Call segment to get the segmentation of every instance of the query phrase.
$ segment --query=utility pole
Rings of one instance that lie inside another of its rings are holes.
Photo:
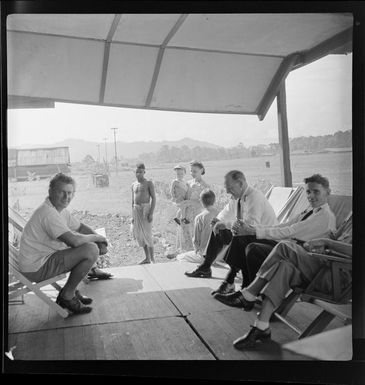
[[[97,144],[98,150],[98,163],[100,163],[100,144]]]
[[[117,156],[116,141],[116,130],[119,128],[112,128],[110,129],[114,130],[114,139],[115,155],[115,161],[116,171],[116,175],[118,175],[118,163]]]
[[[107,138],[103,138],[103,139],[105,143],[105,163],[107,174],[108,172],[108,165],[107,150],[107,146],[106,142]]]

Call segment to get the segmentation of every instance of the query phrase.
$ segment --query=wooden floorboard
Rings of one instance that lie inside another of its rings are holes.
[[[145,320],[129,321],[99,325],[92,325],[15,334],[10,335],[9,346],[17,346],[13,351],[14,360],[213,360],[214,357],[192,330],[182,317],[178,317]]]
[[[260,342],[253,348],[243,351],[239,351],[233,347],[233,341],[248,332],[256,316],[256,311],[246,312],[239,309],[228,310],[205,314],[201,313],[193,313],[187,317],[192,326],[205,342],[207,343],[219,360],[275,360],[292,359],[293,355],[287,355],[283,354],[280,345],[296,338],[296,334],[280,322],[271,325],[272,334],[271,341],[265,342]],[[306,358],[298,356],[298,359],[306,359]]]
[[[9,309],[9,333],[60,328],[138,319],[156,318],[180,315],[179,312],[145,269],[138,266],[133,267],[109,269],[114,275],[113,279],[102,281],[92,281],[88,284],[80,284],[80,292],[93,298],[93,311],[89,314],[73,316],[64,319],[60,316],[34,294],[25,294],[25,305],[12,305]],[[52,288],[47,292],[55,298],[58,293]]]

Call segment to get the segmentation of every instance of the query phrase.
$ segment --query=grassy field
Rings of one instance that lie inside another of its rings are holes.
[[[141,249],[137,247],[129,232],[131,209],[131,192],[130,187],[135,178],[133,169],[111,173],[109,187],[103,188],[97,188],[93,185],[91,176],[81,172],[72,174],[77,183],[77,187],[75,197],[70,205],[70,209],[82,220],[95,228],[104,227],[113,247],[109,254],[110,258],[107,264],[114,266],[133,264],[144,257]],[[294,185],[302,183],[304,178],[318,172],[329,178],[333,194],[352,195],[352,153],[330,154],[296,155],[291,157],[292,176]],[[280,161],[279,156],[220,161],[212,161],[204,162],[206,170],[204,178],[212,187],[218,198],[217,207],[222,208],[229,198],[223,188],[223,177],[226,172],[232,169],[238,169],[244,172],[249,183],[254,184],[259,181],[265,180],[280,186]],[[146,164],[146,177],[153,180],[156,188],[157,204],[155,212],[153,229],[156,242],[156,261],[166,261],[164,254],[166,247],[174,243],[177,224],[171,222],[175,212],[175,207],[169,200],[169,184],[174,176],[172,169],[174,165],[168,164],[157,167],[151,168]],[[28,218],[36,207],[41,204],[47,195],[49,180],[44,179],[37,181],[9,182],[9,205],[14,206],[21,212],[24,217]],[[266,168],[266,162],[270,162],[270,168]],[[191,179],[188,173],[186,179]]]

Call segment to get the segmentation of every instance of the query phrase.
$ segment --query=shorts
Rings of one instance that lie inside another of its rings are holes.
[[[32,282],[41,282],[54,277],[61,274],[71,271],[71,266],[67,266],[67,261],[65,261],[65,255],[57,255],[57,252],[51,254],[46,261],[37,272],[21,272],[25,277]]]

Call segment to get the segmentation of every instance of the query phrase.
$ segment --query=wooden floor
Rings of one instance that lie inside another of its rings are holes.
[[[233,348],[232,342],[247,331],[255,318],[258,308],[255,308],[250,312],[228,307],[214,299],[209,293],[218,286],[228,270],[221,267],[213,267],[213,277],[209,279],[188,278],[184,275],[185,271],[194,269],[196,265],[188,262],[170,262],[158,264],[105,269],[113,273],[114,279],[106,281],[94,281],[80,285],[80,291],[94,299],[92,312],[85,315],[70,316],[66,319],[61,318],[37,297],[33,294],[26,294],[25,304],[9,305],[9,348],[14,347],[12,353],[15,360],[269,360],[299,360],[308,358],[281,349],[281,345],[296,339],[297,335],[285,325],[278,321],[271,323],[272,341],[258,344],[255,348],[242,352]],[[313,304],[297,303],[290,314],[300,328],[306,325],[320,312]],[[47,293],[55,297],[56,293],[52,287],[47,288]],[[336,324],[336,319],[331,327],[341,326]]]

